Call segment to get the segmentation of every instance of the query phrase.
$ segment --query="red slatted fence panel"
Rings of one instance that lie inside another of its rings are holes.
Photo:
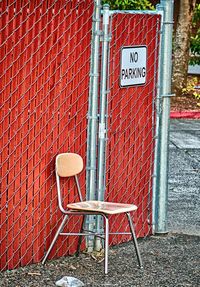
[[[1,39],[0,46],[0,61],[1,108],[0,114],[1,172],[1,196],[0,243],[1,270],[10,269],[41,261],[54,235],[62,216],[58,209],[54,168],[55,158],[58,153],[70,151],[81,153],[85,162],[86,150],[87,110],[88,106],[91,34],[92,28],[93,1],[79,0],[44,0],[24,1],[4,0],[0,2],[0,35]],[[75,252],[77,239],[73,237],[57,243],[50,257],[56,257]],[[66,203],[69,199],[74,198],[74,185],[69,182],[64,186]],[[80,222],[72,221],[69,230],[78,230]],[[85,189],[85,172],[81,176],[81,186]],[[69,187],[72,195],[67,195]]]

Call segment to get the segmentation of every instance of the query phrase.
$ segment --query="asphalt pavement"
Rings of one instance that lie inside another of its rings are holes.
[[[169,161],[169,193],[168,216],[168,227],[170,231],[187,234],[196,235],[200,235],[200,120],[178,119],[172,119],[170,125],[170,138]]]

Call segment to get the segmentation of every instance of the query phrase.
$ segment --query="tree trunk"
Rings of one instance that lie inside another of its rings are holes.
[[[174,57],[173,64],[173,69],[172,82],[173,92],[178,96],[180,96],[183,88],[187,86],[187,76],[189,56],[190,35],[191,31],[192,23],[192,19],[196,3],[196,0],[180,0],[179,13],[177,25],[175,35],[174,48],[173,59]]]

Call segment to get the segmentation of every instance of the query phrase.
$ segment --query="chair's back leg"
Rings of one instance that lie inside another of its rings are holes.
[[[143,268],[143,265],[139,249],[137,239],[134,228],[132,220],[129,212],[126,213],[127,216],[130,228],[130,229],[132,236],[133,241],[136,252],[137,257],[140,268]]]
[[[54,237],[48,250],[47,251],[47,252],[43,260],[42,259],[42,264],[44,264],[46,260],[54,245],[57,239],[58,235],[62,232],[64,225],[65,224],[68,217],[68,215],[65,215],[63,220],[60,225]]]
[[[104,215],[105,223],[105,275],[109,274],[108,273],[108,258],[109,242],[109,221],[107,217],[105,216]]]
[[[79,256],[80,252],[80,248],[82,240],[83,235],[81,234],[79,237],[78,242],[76,254],[76,256]],[[81,229],[80,233],[82,233],[84,229],[86,217],[86,215],[83,215],[82,226],[81,224]]]

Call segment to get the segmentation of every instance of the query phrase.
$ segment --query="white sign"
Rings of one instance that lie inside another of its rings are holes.
[[[147,51],[147,47],[145,46],[136,46],[132,47],[123,47],[121,51],[121,62],[120,79],[120,83],[121,87],[140,85],[142,85],[146,83],[146,77]]]

